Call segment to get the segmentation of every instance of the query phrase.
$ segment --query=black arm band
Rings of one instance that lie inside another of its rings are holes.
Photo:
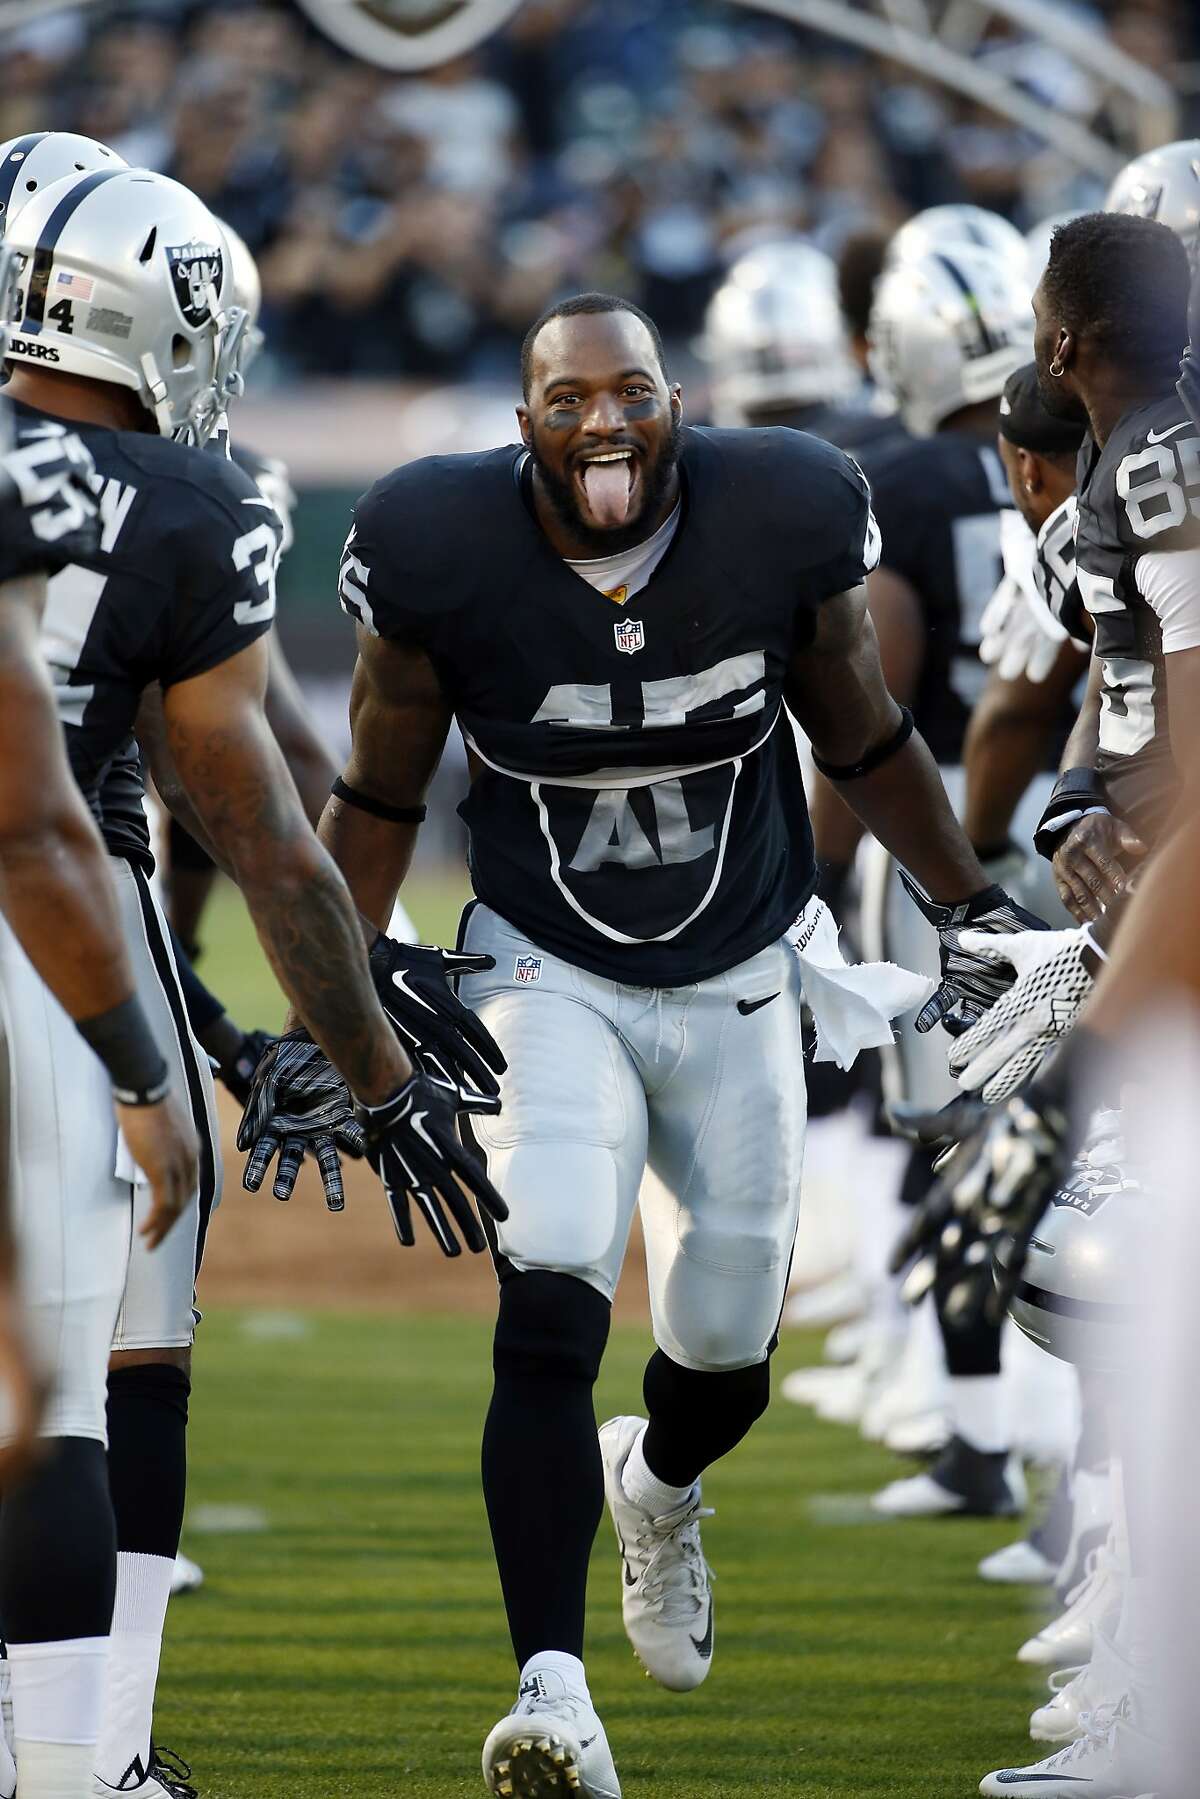
[[[424,805],[406,807],[397,807],[364,794],[350,787],[338,776],[331,786],[331,794],[345,803],[388,822],[411,825],[419,825],[426,819],[427,809]]]
[[[77,1021],[77,1029],[106,1067],[112,1080],[115,1100],[124,1105],[141,1106],[156,1104],[165,1097],[170,1087],[168,1066],[150,1029],[138,997],[131,995],[127,1000],[94,1017]]]
[[[1067,829],[1088,812],[1111,809],[1104,777],[1092,767],[1073,767],[1060,774],[1034,833],[1034,847],[1038,854],[1051,861],[1061,844]]]
[[[813,751],[813,762],[818,771],[831,782],[840,783],[862,778],[872,773],[902,749],[914,731],[914,718],[907,706],[900,706],[901,721],[892,737],[866,754],[859,762],[851,765],[837,766],[825,761]]]

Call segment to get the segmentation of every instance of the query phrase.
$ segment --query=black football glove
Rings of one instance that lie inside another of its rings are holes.
[[[497,1044],[477,1016],[461,1003],[449,983],[454,977],[493,969],[496,961],[490,956],[398,942],[381,933],[370,948],[370,967],[380,1002],[416,1067],[437,1081],[492,1097],[499,1095],[498,1077],[508,1066]]]
[[[962,929],[999,933],[1049,929],[1043,920],[1014,902],[1000,886],[989,886],[967,900],[952,906],[933,901],[903,868],[899,876],[910,897],[936,931],[940,941],[941,982],[935,994],[927,1001],[914,1022],[918,1032],[927,1032],[939,1023],[954,1037],[966,1031],[1012,985],[1016,971],[963,948],[958,937]]]
[[[95,493],[101,484],[88,449],[76,434],[48,421],[38,435],[18,444],[5,440],[0,455],[0,530],[3,534],[5,577],[31,573],[55,573],[73,561],[94,556],[100,547],[100,525]]]
[[[508,1217],[507,1205],[489,1180],[480,1162],[461,1145],[456,1130],[457,1112],[494,1115],[500,1108],[499,1097],[466,1094],[419,1071],[381,1107],[355,1106],[355,1115],[365,1134],[367,1159],[382,1181],[398,1239],[407,1248],[415,1242],[410,1202],[414,1203],[425,1218],[445,1256],[457,1257],[462,1249],[445,1214],[448,1208],[468,1248],[476,1254],[484,1249],[487,1241],[467,1195],[494,1220],[502,1222]]]
[[[265,1053],[277,1039],[274,1034],[259,1030],[253,1030],[243,1034],[233,1055],[224,1064],[213,1059],[216,1076],[244,1109],[249,1101],[255,1074]]]
[[[1037,1092],[1036,1086],[996,1107],[964,1094],[934,1114],[909,1111],[894,1120],[909,1135],[929,1146],[951,1142],[936,1165],[938,1179],[892,1253],[892,1273],[912,1265],[901,1292],[908,1303],[917,1304],[936,1283],[947,1291],[941,1314],[955,1327],[1001,1323],[1020,1277],[1036,1227],[1070,1168],[1074,1143],[1067,1110],[1059,1098]]]
[[[363,1129],[356,1120],[347,1085],[306,1031],[296,1028],[270,1045],[256,1068],[237,1137],[238,1150],[250,1153],[242,1177],[244,1188],[257,1192],[275,1154],[279,1159],[272,1191],[278,1200],[289,1200],[305,1154],[310,1152],[317,1160],[329,1210],[343,1211],[345,1200],[339,1152],[361,1158],[366,1147]]]

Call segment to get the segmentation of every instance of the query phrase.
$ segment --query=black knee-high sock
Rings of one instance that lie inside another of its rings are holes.
[[[115,1594],[116,1544],[103,1444],[89,1438],[53,1438],[46,1456],[11,1492],[6,1492],[0,1510],[0,1622],[5,1640],[14,1643],[62,1642],[109,1635]]]
[[[179,1548],[186,1497],[186,1438],[190,1384],[188,1374],[172,1364],[158,1363],[121,1367],[109,1373],[107,1414],[109,1440],[108,1475],[116,1523],[118,1548],[121,1552],[156,1556],[174,1560]]]
[[[642,1447],[647,1467],[661,1482],[678,1487],[690,1486],[708,1466],[730,1452],[741,1441],[768,1407],[770,1394],[769,1361],[741,1369],[718,1372],[700,1372],[682,1367],[659,1350],[651,1357],[645,1372],[643,1389],[649,1420]]]
[[[609,1331],[610,1306],[596,1291],[571,1276],[537,1272],[510,1275],[503,1281],[494,1347],[495,1384],[482,1442],[483,1486],[503,1594],[518,1667],[539,1651],[558,1650],[582,1658],[587,1574],[591,1549],[603,1510],[603,1479],[592,1393]]]

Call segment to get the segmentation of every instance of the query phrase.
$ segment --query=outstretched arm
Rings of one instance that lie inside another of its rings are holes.
[[[822,762],[837,770],[851,771],[889,743],[899,731],[903,717],[885,682],[874,624],[868,611],[866,589],[862,586],[825,601],[818,614],[813,641],[794,653],[786,684],[786,699]],[[921,736],[914,731],[904,744],[865,774],[833,779],[832,784],[860,821],[939,902],[953,905],[987,888],[987,879],[949,803],[935,762]]]
[[[382,1010],[369,972],[362,930],[344,881],[313,833],[263,709],[268,651],[261,639],[217,667],[166,689],[163,706],[168,742],[181,779],[222,862],[229,867],[243,893],[272,966],[302,1020],[358,1098],[368,1104],[381,1104],[408,1079],[412,1071]]]
[[[443,750],[453,713],[426,654],[372,635],[358,627],[358,657],[351,694],[352,751],[343,777],[348,788],[390,810],[420,807]],[[396,821],[335,797],[328,800],[318,834],[344,875],[360,911],[385,930],[400,885],[409,870],[418,824]]]

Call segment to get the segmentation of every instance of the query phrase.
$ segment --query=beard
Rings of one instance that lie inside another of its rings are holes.
[[[681,421],[672,414],[671,428],[653,461],[644,462],[642,469],[642,499],[636,514],[619,527],[604,528],[593,526],[580,507],[573,471],[564,478],[548,467],[539,453],[536,436],[530,444],[530,456],[546,494],[557,515],[588,555],[597,559],[618,554],[643,541],[647,534],[647,521],[655,518],[665,499],[678,463]]]
[[[1076,423],[1086,422],[1088,417],[1086,409],[1079,397],[1063,387],[1062,382],[1049,374],[1048,367],[1040,356],[1035,361],[1037,385],[1041,401],[1046,411],[1055,418]]]

